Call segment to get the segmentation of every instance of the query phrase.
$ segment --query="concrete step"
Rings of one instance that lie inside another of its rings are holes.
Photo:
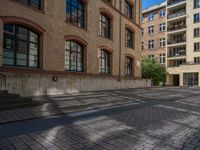
[[[8,92],[7,90],[0,90],[0,95],[4,95],[9,93]]]
[[[2,100],[14,98],[20,98],[20,95],[18,94],[14,94],[8,93],[10,94],[3,94],[1,95],[0,93],[0,102]]]
[[[0,103],[0,111],[9,110],[16,109],[20,109],[24,108],[37,106],[41,104],[37,102],[32,102],[34,101],[27,103],[19,103],[13,104],[15,103],[10,104],[6,104],[2,105]]]
[[[1,100],[0,101],[0,105],[8,104],[12,104],[25,103],[29,103],[33,101],[31,100],[33,99],[24,97],[20,97],[18,98],[9,98]]]
[[[7,93],[9,92],[5,90],[1,90],[0,93],[0,111],[2,110],[6,110],[19,108],[32,107],[40,104],[41,103],[32,100],[32,98],[28,97],[20,97],[20,95],[19,94]]]

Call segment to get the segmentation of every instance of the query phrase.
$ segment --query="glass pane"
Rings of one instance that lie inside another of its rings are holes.
[[[32,42],[38,42],[38,35],[30,31],[29,33],[30,35],[29,36],[29,40]]]
[[[9,24],[5,24],[7,25],[4,25],[4,31],[5,31],[13,33],[14,31],[14,25]]]
[[[3,59],[3,64],[6,65],[14,65],[14,59],[4,58]]]
[[[8,35],[4,34],[4,41],[3,45],[4,49],[11,50],[13,50],[14,46],[14,42],[13,37]]]
[[[27,51],[27,42],[26,42],[19,40],[18,41],[18,52],[25,53],[26,55]]]

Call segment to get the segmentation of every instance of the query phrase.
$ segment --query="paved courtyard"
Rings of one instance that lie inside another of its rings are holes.
[[[42,102],[41,106],[30,108],[0,112],[0,149],[3,150],[47,150],[132,150],[136,149],[141,150],[160,150],[164,149],[169,150],[200,150],[200,88],[184,88],[166,87],[164,88],[156,88],[134,89],[107,91],[82,93],[69,95],[61,95],[45,97],[35,97],[34,99]]]

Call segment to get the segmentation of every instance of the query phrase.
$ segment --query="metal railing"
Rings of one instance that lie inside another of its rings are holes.
[[[176,5],[177,4],[185,1],[187,0],[169,0],[168,2],[168,6]]]
[[[182,24],[184,25],[176,25],[168,26],[168,31],[174,31],[184,29],[186,28],[186,24]]]
[[[176,18],[177,17],[186,15],[186,11],[182,11],[184,12],[179,12],[172,14],[168,15],[168,19]]]
[[[168,41],[168,43],[166,44],[170,45],[174,44],[178,44],[186,42],[186,39],[182,39],[178,40]]]
[[[6,75],[2,73],[0,73],[0,90],[6,90]]]

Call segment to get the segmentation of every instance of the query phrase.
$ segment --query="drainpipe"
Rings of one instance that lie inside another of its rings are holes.
[[[120,19],[119,32],[120,32],[119,35],[120,39],[119,40],[119,72],[118,79],[119,83],[121,79],[121,55],[122,51],[121,53],[122,49],[122,36],[121,31],[122,33],[121,29],[122,30],[121,26],[122,22],[122,14],[121,16],[122,10],[122,0],[118,0],[120,1],[119,8],[120,6],[119,10],[120,8]]]

